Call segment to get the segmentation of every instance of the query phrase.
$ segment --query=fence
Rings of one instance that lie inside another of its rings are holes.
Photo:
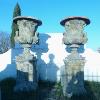
[[[100,71],[99,73],[100,69],[100,68],[88,69],[84,68],[84,80],[92,81],[93,83],[93,81],[98,82],[100,82]]]

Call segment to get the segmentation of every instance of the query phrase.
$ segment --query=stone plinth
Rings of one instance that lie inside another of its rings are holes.
[[[37,74],[36,61],[36,57],[35,57],[32,55],[28,56],[28,58],[25,58],[25,57],[21,55],[16,57],[17,72],[17,77],[15,91],[25,91],[36,90],[38,85],[37,83],[38,81]]]
[[[84,87],[84,72],[85,58],[79,55],[77,51],[77,48],[73,48],[75,49],[72,49],[71,54],[66,57],[64,61],[65,65],[65,67],[61,70],[66,70],[61,73],[61,78],[63,78],[62,82],[63,90],[64,95],[70,97],[73,95],[78,95],[86,93],[86,91]]]

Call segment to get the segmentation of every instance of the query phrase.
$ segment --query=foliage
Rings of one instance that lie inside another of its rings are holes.
[[[17,16],[20,16],[21,14],[21,10],[19,4],[17,3],[14,9],[13,16],[13,18]]]
[[[0,85],[1,89],[2,100],[37,100],[36,97],[37,92],[36,91],[34,92],[35,91],[26,92],[22,91],[24,92],[17,91],[19,92],[15,92],[14,89],[14,88],[16,84],[16,80],[13,78],[10,77],[5,79],[0,81]]]
[[[56,91],[57,89],[56,94],[57,99],[55,100],[100,100],[100,83],[99,82],[95,82],[85,81],[84,85],[87,92],[85,93],[87,94],[78,95],[74,95],[70,98],[64,97],[62,93],[62,88],[60,83],[57,83],[56,86]]]
[[[86,94],[78,95],[74,95],[70,98],[68,98],[63,95],[61,83],[59,82],[54,84],[50,84],[54,86],[52,86],[53,90],[55,90],[55,92],[53,94],[56,96],[52,96],[49,98],[53,98],[49,100],[100,100],[100,83],[99,82],[95,82],[85,81],[84,85],[87,92]],[[49,94],[51,93],[49,92],[48,92]]]
[[[99,100],[100,98],[100,82],[96,82],[92,81],[93,82],[85,81],[85,89],[86,87],[88,97],[90,97],[89,100],[92,100],[90,99],[95,100]]]
[[[0,81],[0,86],[2,89],[6,89],[7,90],[8,89],[9,90],[12,86],[13,88],[16,82],[14,78],[10,77],[5,79],[4,79]]]
[[[9,48],[10,50],[10,38],[9,34],[8,34],[5,32],[0,32],[0,54],[5,53],[7,51],[8,51]]]
[[[11,46],[12,48],[15,47],[15,39],[14,41],[15,34],[18,29],[18,27],[16,23],[12,22],[12,31],[10,39],[11,41]],[[13,16],[13,18],[19,16],[21,16],[21,9],[18,3],[17,3],[14,9]]]
[[[63,94],[62,87],[60,82],[59,82],[55,84],[56,94],[56,99],[59,100],[57,99],[62,99],[64,97]]]
[[[8,77],[10,78],[3,79],[5,80],[0,81],[1,92],[2,100],[14,100],[12,99],[11,99],[13,95],[12,96],[13,92],[13,87],[14,87],[16,82],[14,78]]]
[[[22,99],[27,100],[100,100],[100,83],[96,82],[92,82],[86,81],[85,84],[85,88],[87,92],[86,94],[78,96],[74,95],[73,97],[69,98],[63,96],[61,84],[60,82],[56,83],[53,82],[53,83],[49,81],[45,82],[47,81],[39,81],[39,86],[37,90],[38,91],[23,92],[19,92],[15,93],[13,90],[13,89],[15,85],[15,80],[12,78],[8,78],[0,82],[1,89],[3,94],[2,95],[6,98],[8,98],[3,100],[24,100]]]

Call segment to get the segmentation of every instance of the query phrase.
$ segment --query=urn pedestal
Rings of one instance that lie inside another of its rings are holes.
[[[61,72],[61,82],[63,90],[63,92],[64,96],[71,97],[74,95],[78,95],[85,94],[86,92],[85,88],[84,87],[84,72],[85,58],[80,55],[78,50],[82,44],[84,48],[84,45],[87,41],[88,40],[85,32],[83,32],[84,26],[88,25],[90,22],[90,20],[84,17],[70,17],[68,18],[67,18],[61,21],[60,24],[65,27],[66,32],[64,32],[63,37],[63,42],[69,49],[70,47],[70,53],[72,54],[70,54],[65,58],[64,63],[65,65],[62,67]]]
[[[41,21],[31,17],[19,16],[17,17],[15,17],[13,21],[15,23],[18,25],[18,31],[16,31],[15,40],[17,42],[21,44],[21,45],[24,49],[23,48],[23,53],[17,56],[16,57],[16,66],[17,72],[16,85],[14,89],[16,91],[27,91],[36,90],[38,85],[37,69],[36,63],[37,61],[36,57],[30,53],[30,49],[33,43],[34,44],[38,43],[38,33],[36,32],[38,25],[39,27],[42,23]]]

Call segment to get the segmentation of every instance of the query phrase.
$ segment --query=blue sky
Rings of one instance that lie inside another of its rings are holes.
[[[100,0],[0,0],[0,31],[4,31],[10,33],[11,33],[12,16],[14,7],[15,7],[17,1],[19,3],[22,11],[22,15],[25,16],[31,16],[39,18],[43,23],[43,25],[38,28],[38,30],[40,33],[49,32],[63,32],[65,31],[63,27],[59,24],[62,19],[69,16],[84,16],[88,17],[91,21],[91,24],[84,28],[87,33],[88,37],[87,47],[91,48],[95,50],[97,50],[98,47],[100,47],[100,13]]]

